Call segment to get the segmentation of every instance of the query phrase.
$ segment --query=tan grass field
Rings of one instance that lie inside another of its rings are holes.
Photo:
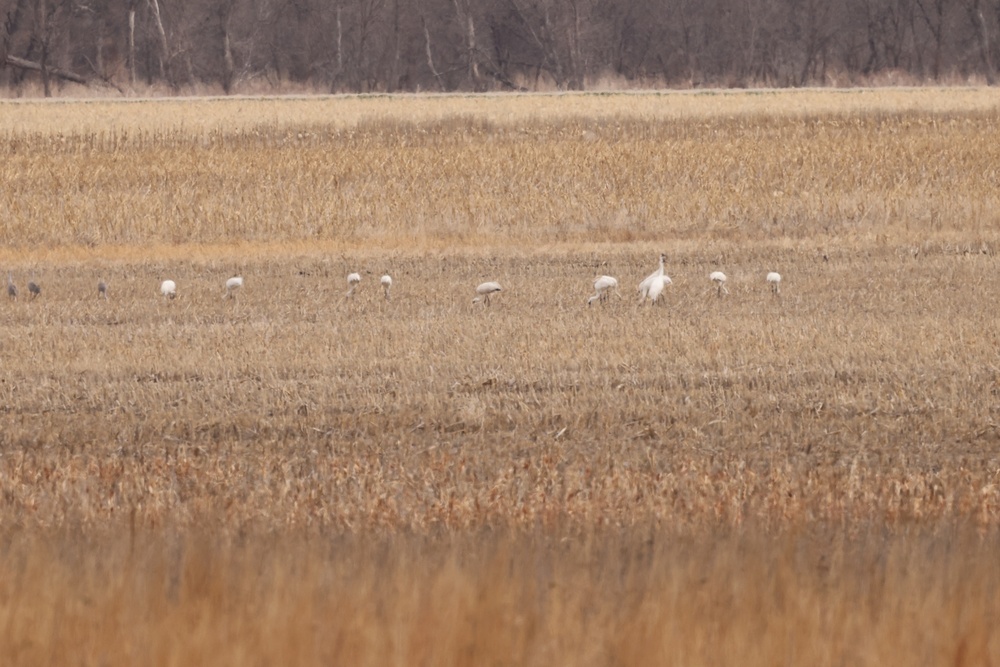
[[[922,90],[694,95],[514,96],[0,104],[0,278],[11,271],[20,298],[0,302],[0,651],[12,664],[691,665],[980,665],[1000,663],[1000,480],[998,291],[1000,119],[994,90]],[[664,251],[672,281],[659,307],[638,307],[635,287]],[[621,296],[587,308],[595,275],[618,276]],[[498,280],[505,289],[489,308],[470,303],[483,280]],[[235,299],[224,299],[224,280],[239,272],[246,283]],[[725,270],[730,293],[719,299],[707,274]],[[178,299],[162,300],[156,288],[166,277],[178,283]],[[356,298],[344,299],[351,270],[363,274]],[[782,273],[781,295],[771,295],[763,276]],[[377,286],[384,271],[395,279],[389,302]],[[97,299],[97,280],[109,282],[109,301]]]

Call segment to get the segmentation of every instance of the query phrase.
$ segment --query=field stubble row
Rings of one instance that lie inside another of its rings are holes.
[[[996,431],[996,316],[980,300],[992,291],[994,255],[837,254],[831,261],[800,252],[772,256],[787,277],[780,297],[771,296],[760,269],[736,256],[720,258],[730,275],[730,295],[718,299],[707,277],[719,258],[675,255],[666,306],[638,308],[630,286],[650,268],[646,254],[599,257],[543,254],[488,258],[399,257],[390,268],[375,260],[310,258],[243,265],[246,285],[234,301],[221,298],[226,265],[118,266],[108,303],[96,298],[92,268],[40,270],[41,298],[3,304],[5,375],[1,387],[5,519],[54,525],[138,513],[145,521],[201,521],[221,507],[225,523],[410,527],[572,520],[624,524],[655,518],[685,526],[706,519],[723,522],[958,516],[993,526],[1000,515],[1000,439]],[[588,277],[606,271],[622,276],[622,297],[587,308]],[[471,305],[472,287],[483,278],[498,278],[506,289],[491,307]],[[364,280],[355,300],[344,299],[346,268],[362,265]],[[177,301],[160,299],[154,289],[164,274],[179,282]],[[387,268],[396,276],[392,301],[384,301],[376,279]]]
[[[878,237],[891,245],[963,243],[978,249],[997,226],[1000,149],[994,140],[999,120],[994,112],[937,114],[879,113],[799,117],[742,115],[657,121],[631,116],[623,106],[620,117],[591,119],[567,115],[502,123],[462,115],[423,124],[397,119],[367,121],[348,127],[263,125],[202,138],[177,127],[140,139],[94,132],[64,137],[9,134],[0,166],[0,240],[9,248],[311,243],[342,250],[376,247],[389,250],[579,243],[727,243],[846,244],[858,249]],[[0,259],[18,260],[8,249]]]

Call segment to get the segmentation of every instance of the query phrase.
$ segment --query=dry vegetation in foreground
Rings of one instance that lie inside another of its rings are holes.
[[[429,123],[368,122],[349,128],[267,126],[207,138],[175,129],[139,135],[85,134],[63,138],[10,131],[0,166],[0,274],[42,285],[39,299],[0,303],[0,653],[21,664],[685,664],[988,664],[1000,661],[1000,435],[997,431],[997,261],[995,113],[909,112],[718,118],[661,123],[622,113],[616,122],[573,117],[505,123],[468,117]],[[665,249],[673,282],[662,308],[636,308],[632,291]],[[618,275],[624,298],[586,309],[594,275]],[[491,308],[472,307],[473,287],[486,278],[501,281],[505,291]],[[728,273],[730,295],[717,299],[707,277],[716,268]],[[223,281],[238,272],[247,280],[237,300],[223,300]],[[781,297],[771,297],[762,278],[769,269],[784,274]],[[163,277],[178,282],[179,299],[165,302],[155,292]],[[376,284],[383,271],[394,276],[393,300],[385,303]],[[363,274],[359,296],[345,302],[346,273]],[[97,300],[97,279],[110,281],[110,301]]]

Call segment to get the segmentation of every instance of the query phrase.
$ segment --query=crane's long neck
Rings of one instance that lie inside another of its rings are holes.
[[[659,260],[659,264],[658,275],[663,275],[664,273],[664,259],[663,255],[661,255]]]

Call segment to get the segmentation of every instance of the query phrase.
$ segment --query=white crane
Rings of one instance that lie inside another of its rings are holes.
[[[481,301],[486,305],[490,305],[490,295],[494,293],[502,291],[501,285],[498,282],[491,281],[481,283],[476,289],[477,297],[473,299],[473,303],[477,303]]]
[[[8,272],[8,280],[7,291],[9,299],[16,301],[18,296],[17,288],[13,281],[12,272]]]
[[[355,290],[357,286],[361,281],[361,277],[359,273],[355,272],[349,274],[347,278],[349,289],[345,296],[347,298],[352,298]]]
[[[725,285],[727,277],[722,271],[715,271],[710,274],[710,278],[717,286],[718,296],[722,297],[723,293],[728,294],[728,290]]]
[[[108,299],[107,293],[108,287],[104,280],[99,280],[97,287],[98,293],[99,298],[103,298],[104,300]]]
[[[390,291],[392,284],[392,279],[390,275],[386,274],[380,278],[380,283],[384,291],[385,300],[388,301],[390,297],[389,296]]]
[[[167,298],[172,299],[176,298],[176,285],[174,281],[170,280],[164,280],[160,286],[160,291],[161,295]]]
[[[591,305],[595,301],[605,301],[611,291],[617,290],[618,284],[618,279],[607,275],[596,278],[594,284],[595,294],[588,298],[587,305]]]
[[[641,281],[638,288],[643,300],[646,298],[650,287],[653,281],[656,277],[664,275],[664,270],[665,254],[661,253],[659,257],[659,268]]]
[[[669,276],[662,275],[660,276],[655,276],[651,282],[647,294],[651,304],[655,305],[664,289],[668,285],[673,284]]]
[[[242,276],[235,276],[228,279],[225,284],[226,292],[223,298],[227,298],[234,297],[235,293],[243,286],[244,281]]]
[[[781,275],[776,272],[769,272],[766,277],[767,282],[771,288],[772,294],[776,295],[779,294],[780,290]]]
[[[640,304],[649,298],[655,303],[656,299],[652,297],[652,287],[662,278],[666,278],[659,287],[658,296],[665,286],[672,283],[669,277],[665,275],[664,270],[665,255],[661,254],[659,260],[659,268],[647,277],[639,284]]]

